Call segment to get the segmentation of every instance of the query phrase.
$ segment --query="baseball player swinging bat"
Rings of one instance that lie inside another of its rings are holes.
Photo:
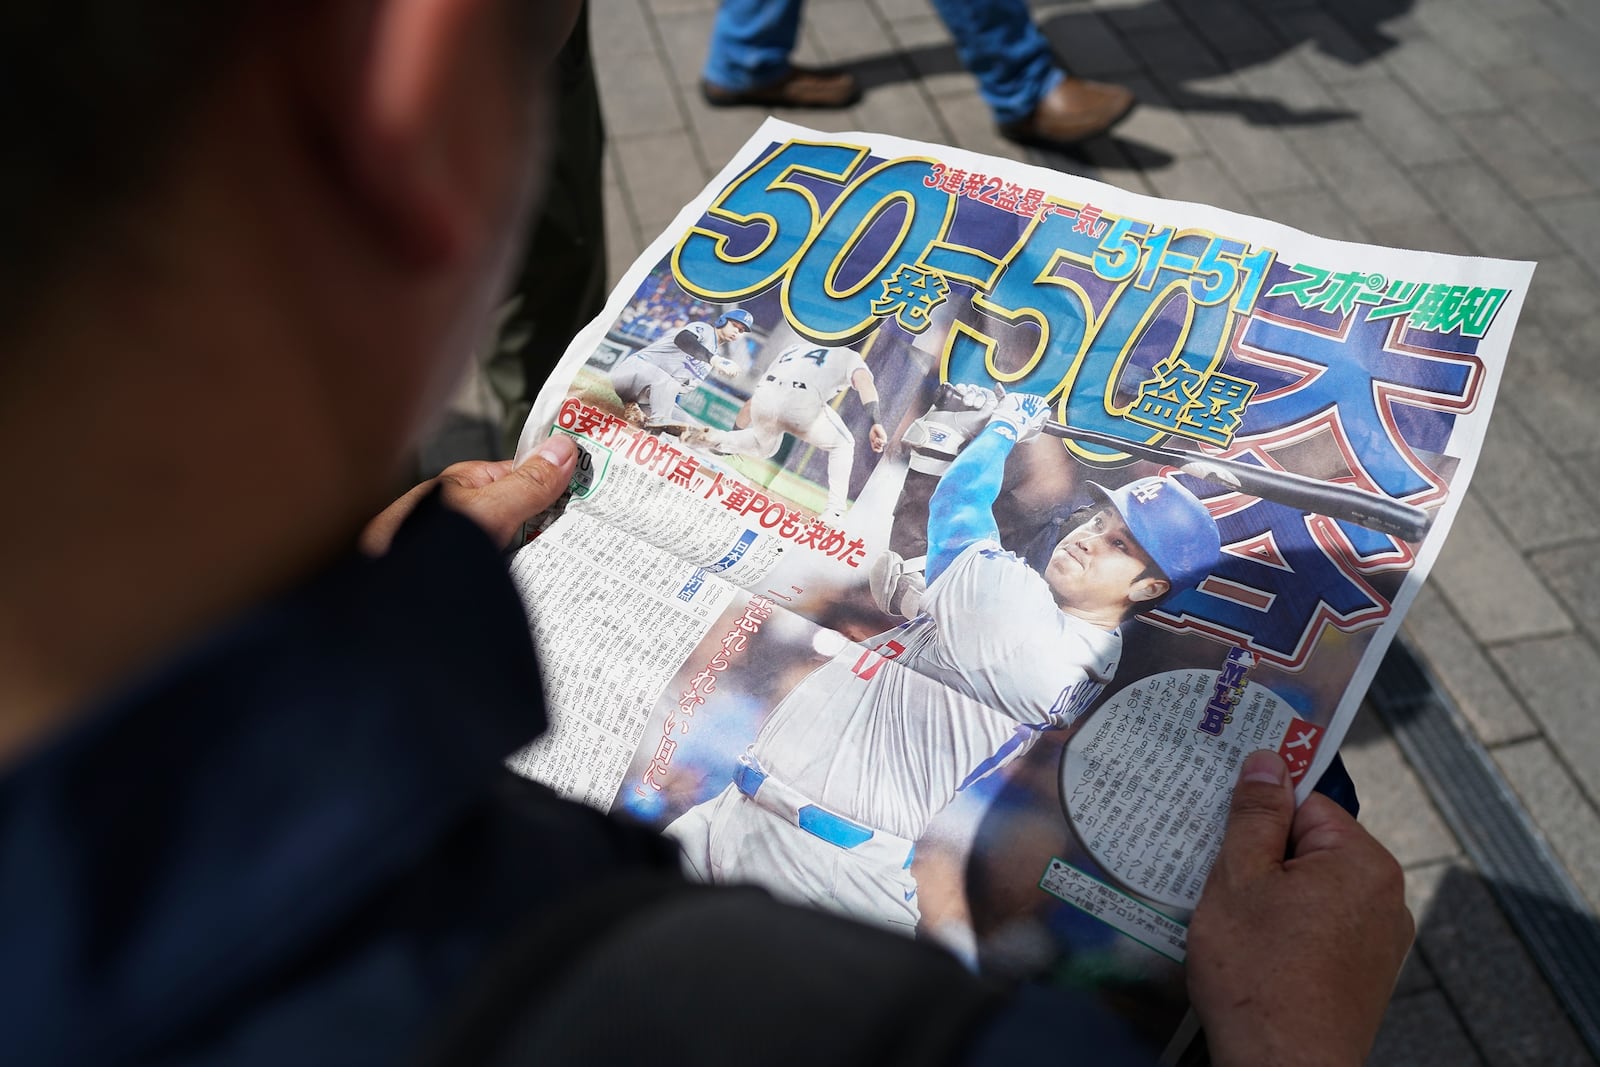
[[[1414,543],[1423,540],[1432,518],[1420,508],[1357,488],[1245,463],[1181,450],[1137,443],[1110,434],[1079,429],[1059,422],[1046,421],[1041,431],[1047,435],[1101,445],[1150,461],[1176,466],[1184,473],[1220,484],[1232,489],[1312,513],[1350,522]],[[941,384],[934,407],[954,410],[962,406],[953,385]]]

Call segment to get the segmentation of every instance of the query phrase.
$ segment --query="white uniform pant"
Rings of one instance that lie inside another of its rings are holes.
[[[848,504],[849,482],[854,460],[854,438],[836,411],[822,402],[815,392],[780,381],[764,381],[752,395],[749,425],[743,429],[723,432],[712,436],[711,440],[720,451],[767,458],[776,452],[786,432],[827,453],[827,510],[842,514]]]
[[[912,936],[920,915],[916,899],[916,883],[909,869],[863,859],[859,853],[819,838],[755,802],[730,784],[721,794],[688,810],[663,831],[682,849],[685,874],[700,882],[758,884],[782,900],[842,914]]]
[[[611,371],[611,384],[624,404],[638,403],[649,419],[671,419],[678,397],[686,385],[671,374],[649,361],[630,355],[618,363]]]

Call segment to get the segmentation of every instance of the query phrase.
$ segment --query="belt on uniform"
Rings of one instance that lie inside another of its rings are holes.
[[[808,389],[807,385],[803,382],[791,380],[785,380],[769,374],[765,378],[766,381],[773,382],[799,389]]]
[[[837,847],[850,851],[869,861],[898,864],[902,869],[910,867],[914,856],[914,843],[904,838],[865,826],[811,801],[798,791],[767,774],[752,756],[741,756],[733,780],[739,792],[765,809],[784,818],[802,830]]]

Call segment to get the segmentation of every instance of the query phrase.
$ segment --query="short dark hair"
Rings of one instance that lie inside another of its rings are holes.
[[[10,327],[60,268],[72,249],[86,243],[111,214],[158,171],[170,153],[175,133],[191,114],[233,54],[244,29],[260,6],[259,0],[15,0],[0,7],[0,124],[8,143],[8,160],[0,172],[0,327]]]

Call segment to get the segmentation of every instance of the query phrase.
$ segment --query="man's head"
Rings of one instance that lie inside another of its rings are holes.
[[[1058,542],[1043,572],[1061,610],[1099,623],[1114,625],[1130,616],[1155,607],[1173,593],[1195,586],[1211,570],[1220,552],[1220,535],[1204,504],[1175,480],[1153,477],[1138,480],[1113,491],[1089,482],[1094,502],[1084,521],[1071,528]]]
[[[741,308],[734,308],[719,316],[713,324],[719,341],[727,342],[753,328],[753,319],[749,312]]]

